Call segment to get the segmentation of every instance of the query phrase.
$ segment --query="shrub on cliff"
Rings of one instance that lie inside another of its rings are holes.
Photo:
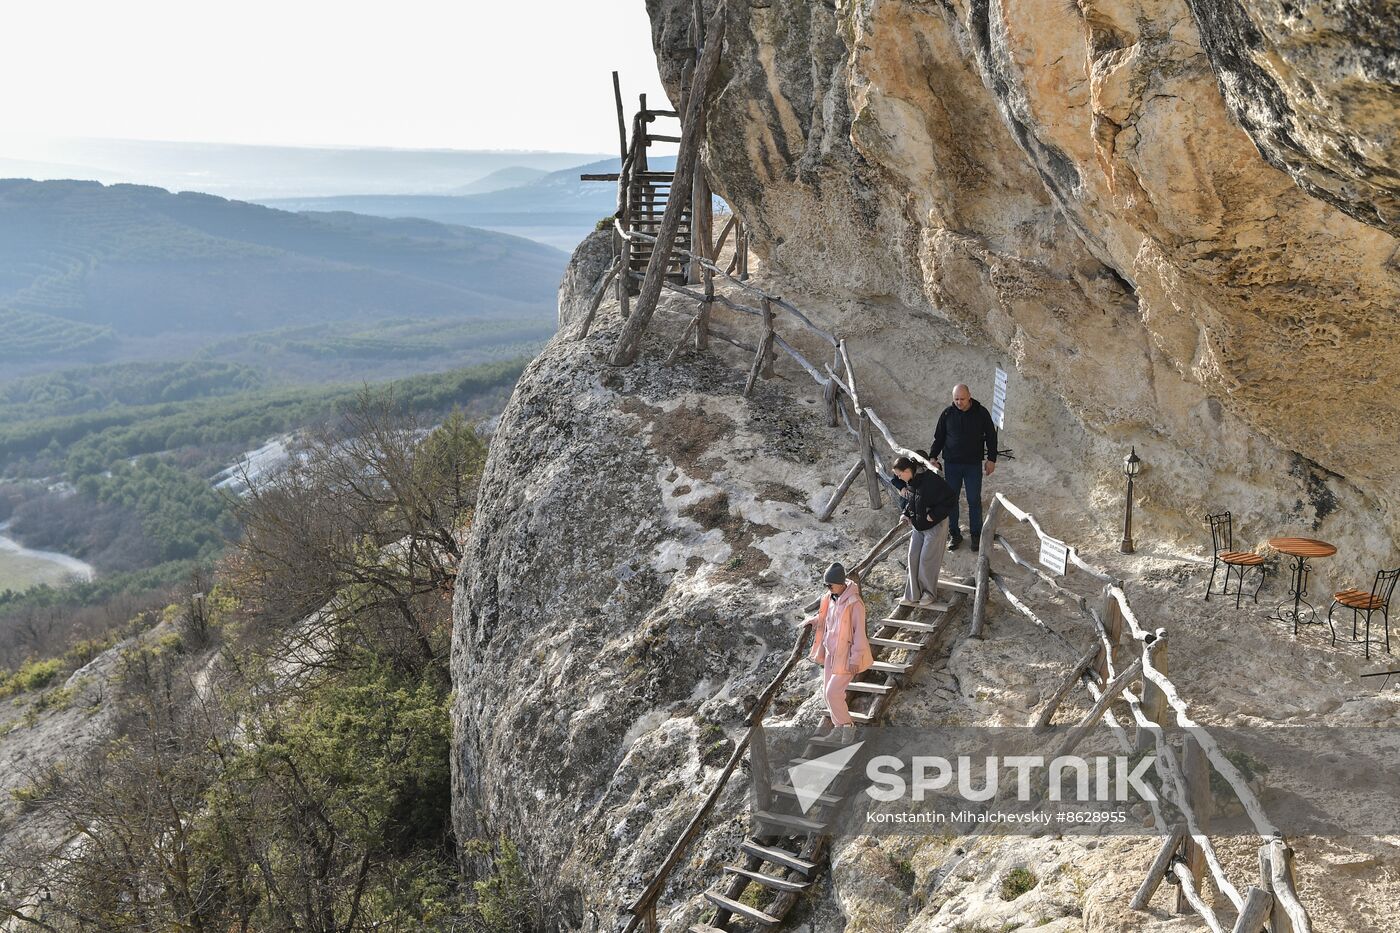
[[[214,585],[201,581],[211,625],[124,652],[112,707],[120,735],[86,761],[34,777],[23,804],[83,839],[58,859],[43,845],[0,852],[0,917],[31,914],[41,892],[49,892],[40,919],[52,929],[118,931],[164,929],[350,931],[354,930],[531,930],[533,899],[515,851],[502,841],[494,875],[471,889],[459,878],[451,833],[447,653],[451,626],[450,597],[463,535],[486,447],[461,415],[428,432],[401,418],[389,399],[365,397],[352,435],[322,438],[289,477],[255,488],[244,506],[249,533]],[[178,623],[184,604],[167,614]]]

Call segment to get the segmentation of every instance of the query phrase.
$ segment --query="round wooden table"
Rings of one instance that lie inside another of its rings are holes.
[[[1315,607],[1304,599],[1307,594],[1308,561],[1315,558],[1331,557],[1338,550],[1334,545],[1320,540],[1301,537],[1276,537],[1268,540],[1268,545],[1275,550],[1290,556],[1293,564],[1292,607],[1289,612],[1287,602],[1280,605],[1271,617],[1284,622],[1292,622],[1296,637],[1299,624],[1319,624]],[[1301,609],[1304,605],[1309,609],[1309,617],[1305,620],[1301,619]]]

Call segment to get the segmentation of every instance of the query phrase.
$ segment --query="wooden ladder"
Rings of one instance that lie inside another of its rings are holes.
[[[832,810],[844,800],[848,780],[858,767],[849,760],[806,813],[799,812],[795,789],[789,784],[773,783],[770,808],[754,813],[749,835],[740,845],[734,861],[724,866],[720,884],[703,895],[716,911],[711,921],[690,926],[690,933],[727,933],[746,928],[772,929],[781,925],[798,900],[820,876],[829,835],[826,831]],[[870,641],[876,663],[847,687],[852,719],[859,724],[876,724],[948,631],[952,612],[961,604],[966,585],[946,583],[957,588],[950,597],[930,608],[902,607],[881,621]],[[813,737],[790,765],[819,758],[841,747],[840,741],[830,737]]]
[[[628,197],[628,229],[655,237],[658,233],[671,194],[674,172],[650,171],[636,172],[632,177]],[[652,244],[638,240],[629,249],[629,278],[631,293],[636,294],[653,252]],[[686,261],[673,251],[667,268],[666,281],[683,286],[686,282]],[[691,209],[687,197],[676,239],[677,243],[684,244],[690,241]]]

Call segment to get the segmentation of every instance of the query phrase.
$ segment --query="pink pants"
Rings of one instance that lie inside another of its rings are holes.
[[[850,725],[854,724],[849,712],[846,697],[846,689],[855,675],[845,674],[824,673],[823,684],[825,697],[830,713],[831,720],[835,726]]]

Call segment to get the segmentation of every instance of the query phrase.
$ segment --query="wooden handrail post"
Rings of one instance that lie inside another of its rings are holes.
[[[702,270],[702,277],[704,288],[704,295],[696,325],[694,344],[696,350],[705,350],[708,345],[710,315],[715,301],[714,274],[709,265],[703,265]],[[712,253],[709,258],[713,261]]]
[[[701,259],[713,261],[712,248],[712,194],[705,171],[704,160],[699,158],[692,183],[690,247],[691,259],[688,267],[687,280],[688,284],[698,284],[706,274]]]
[[[981,639],[985,622],[985,612],[990,582],[990,564],[996,531],[1004,508],[1000,495],[995,496],[984,521],[981,540],[983,544],[979,552],[975,575],[976,592],[974,598],[970,633],[970,637]]]
[[[770,379],[773,373],[772,364],[773,348],[775,336],[770,298],[764,294],[761,311],[763,330],[743,393],[745,397],[750,396],[760,375]]]
[[[613,278],[617,275],[620,268],[619,261],[615,262],[606,274],[590,302],[588,311],[576,331],[574,339],[582,339],[587,337],[597,312]]]
[[[1084,674],[1101,654],[1101,647],[1096,645],[1090,648],[1071,669],[1059,686],[1042,708],[1033,725],[1033,731],[1041,732],[1048,728],[1058,707],[1080,681]]]
[[[774,365],[776,358],[776,354],[773,349],[775,335],[774,318],[770,297],[765,294],[762,298],[761,303],[763,334],[760,346],[760,354],[763,360],[761,374],[765,378],[772,378],[774,374]]]
[[[833,379],[827,378],[822,384],[825,407],[827,415],[827,423],[829,427],[835,427],[839,425],[839,414],[838,407],[839,391]]]
[[[620,85],[619,72],[612,71],[612,81],[614,92],[620,144],[620,160],[626,161],[628,144],[625,121],[625,114]]]
[[[632,247],[631,240],[617,232],[615,227],[614,233],[617,249],[619,274],[616,280],[617,298],[621,315],[625,321],[630,312],[629,299]],[[620,201],[619,220],[624,229],[630,229],[630,213],[628,207],[630,199],[625,191],[618,196]],[[620,185],[627,184],[627,168],[624,164]]]
[[[1259,849],[1261,884],[1273,897],[1271,911],[1268,917],[1268,933],[1294,933],[1294,927],[1275,890],[1274,875],[1274,853],[1281,853],[1283,875],[1290,880],[1293,876],[1292,851],[1285,846],[1276,846],[1272,843],[1266,843]]]
[[[1138,659],[1122,671],[1111,681],[1106,684],[1099,698],[1086,716],[1068,733],[1056,752],[1054,757],[1060,757],[1070,754],[1080,741],[1092,731],[1109,706],[1141,672],[1142,660]]]
[[[763,811],[771,810],[772,794],[764,728],[761,720],[753,724],[749,744],[750,776],[753,783],[756,806]]]
[[[1118,666],[1118,650],[1121,644],[1123,619],[1120,606],[1110,591],[1112,585],[1104,585],[1101,605],[1101,617],[1105,633],[1108,639],[1112,656],[1101,656],[1095,666],[1104,682],[1110,678],[1110,669]]]
[[[1186,729],[1184,736],[1184,754],[1182,767],[1186,804],[1194,815],[1198,831],[1204,834],[1209,824],[1211,799],[1210,786],[1210,767],[1204,751],[1195,737],[1193,729]],[[1182,842],[1181,855],[1199,891],[1205,868],[1205,853],[1199,844],[1189,834]],[[1182,889],[1178,889],[1176,911],[1179,915],[1189,913],[1192,909]]]
[[[1164,840],[1144,880],[1130,902],[1130,909],[1140,911],[1146,909],[1152,897],[1163,881],[1187,832],[1185,825],[1176,825]]]
[[[1146,718],[1160,727],[1166,723],[1169,708],[1165,693],[1151,680],[1144,675],[1141,707]],[[1164,675],[1168,673],[1167,633],[1165,629],[1158,629],[1150,641],[1143,646],[1142,655],[1151,666]],[[1141,753],[1147,751],[1155,746],[1155,740],[1150,730],[1139,727],[1136,732],[1136,752]]]
[[[830,520],[836,508],[856,478],[866,465],[863,458],[856,462],[846,475],[833,493],[831,498],[818,516],[818,522],[824,522]]]
[[[709,335],[709,322],[713,301],[705,300],[701,304],[695,323],[694,346],[695,350],[703,350],[707,348]]]
[[[634,135],[633,145],[638,148],[636,165],[639,172],[646,172],[649,168],[647,160],[647,149],[644,138],[647,131],[647,124],[651,119],[648,113],[647,100],[646,94],[642,92],[639,96],[639,117],[640,123],[638,131]]]
[[[867,488],[872,509],[877,510],[882,507],[882,499],[879,474],[875,464],[875,455],[873,439],[873,431],[868,418],[864,413],[860,411],[859,432],[858,440],[867,481]]]
[[[1261,933],[1265,928],[1274,905],[1274,899],[1271,892],[1259,886],[1249,886],[1245,904],[1239,915],[1231,933]]]

